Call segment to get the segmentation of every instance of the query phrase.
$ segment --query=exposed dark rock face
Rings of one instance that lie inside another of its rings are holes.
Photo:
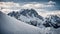
[[[56,15],[51,15],[47,18],[46,19],[46,20],[44,24],[42,24],[46,27],[50,27],[59,28],[60,26],[60,17],[59,17]]]
[[[14,11],[7,14],[9,15],[16,18],[17,19],[28,23],[28,24],[34,25],[34,26],[37,26],[37,24],[36,23],[38,23],[38,19],[40,21],[40,20],[43,21],[43,17],[42,16],[38,15],[38,13],[34,9],[23,9],[22,11],[14,12]],[[25,21],[26,20],[25,17],[31,20],[30,21],[28,21],[29,22]],[[22,20],[22,18],[19,18],[24,16],[24,19]],[[34,21],[33,19],[35,19]],[[22,16],[21,16],[22,15]],[[24,19],[25,19],[25,20]]]
[[[49,17],[47,17],[44,20],[43,17],[38,14],[37,11],[34,10],[34,9],[23,9],[22,11],[14,12],[14,11],[7,14],[9,15],[16,18],[17,19],[21,21],[26,22],[27,23],[35,26],[39,25],[40,26],[41,23],[43,23],[42,25],[44,25],[45,27],[53,27],[53,28],[59,28],[60,27],[60,17],[56,15],[49,15]],[[22,19],[21,17],[23,17]],[[27,19],[28,18],[28,19]],[[44,23],[43,22],[44,22]]]

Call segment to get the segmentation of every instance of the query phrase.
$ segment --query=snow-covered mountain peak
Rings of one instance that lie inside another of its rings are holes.
[[[37,23],[42,23],[43,19],[43,17],[38,14],[34,9],[24,9],[21,11],[8,13],[8,15],[9,15],[16,18],[17,19],[21,21],[26,22],[35,26],[37,26]],[[39,26],[40,26],[40,25],[39,24]]]
[[[0,25],[1,23],[0,28],[0,34],[46,34],[49,33],[47,34],[51,33],[52,34],[52,32],[50,32],[50,28],[40,28],[27,24],[16,19],[5,14],[1,12],[0,13]],[[34,22],[33,21],[33,23],[34,23]],[[43,32],[44,32],[45,33],[43,33]]]
[[[21,14],[27,16],[27,14],[32,17],[33,15],[32,14],[34,14],[34,16],[38,15],[38,13],[33,9],[28,10],[30,9],[28,9],[26,9],[22,11]]]
[[[57,15],[49,15],[49,16],[45,18],[45,24],[43,24],[47,27],[59,28],[60,26],[60,17]]]
[[[28,17],[28,15],[31,17],[36,17],[40,19],[43,19],[43,17],[39,15],[38,15],[37,11],[36,11],[33,9],[26,9],[22,11],[21,11],[20,15],[21,14]]]
[[[5,14],[1,12],[0,13],[0,34],[40,34],[41,32],[40,33],[40,28],[32,26],[33,25],[29,25],[23,22],[19,21],[16,19]]]

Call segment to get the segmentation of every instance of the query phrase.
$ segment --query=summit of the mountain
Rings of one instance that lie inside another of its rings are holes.
[[[42,23],[43,19],[43,17],[38,14],[34,9],[23,9],[23,10],[16,12],[13,11],[13,12],[8,13],[8,15],[9,15],[16,18],[17,19],[21,21],[26,22],[29,24],[31,24],[35,26],[37,26],[37,23]]]
[[[37,27],[35,27],[31,25],[27,24],[16,19],[7,15],[0,11],[0,34],[39,34],[43,32],[40,32],[41,29]]]

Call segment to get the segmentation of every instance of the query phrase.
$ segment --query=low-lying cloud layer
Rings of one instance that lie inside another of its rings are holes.
[[[19,7],[24,8],[37,8],[35,9],[39,8],[43,8],[50,7],[54,7],[55,3],[55,2],[50,1],[45,4],[43,3],[29,3],[22,5],[18,3],[10,2],[0,2],[0,7],[3,7],[3,9],[9,9],[14,8],[12,9],[21,8]]]
[[[46,13],[43,12],[48,12],[48,13],[45,14],[50,14],[49,12],[52,12],[54,13],[54,11],[48,11],[50,10],[54,10],[55,8],[56,2],[50,1],[49,2],[43,3],[29,3],[23,4],[11,2],[0,2],[0,11],[2,11],[7,14],[8,13],[12,11],[18,11],[22,9],[31,9],[32,8],[36,10],[39,14],[44,13],[42,15]],[[56,10],[55,12],[57,12]],[[59,10],[58,12],[60,12]]]

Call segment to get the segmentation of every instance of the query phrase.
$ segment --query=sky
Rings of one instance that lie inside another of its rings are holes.
[[[39,14],[43,14],[44,16],[45,13],[48,14],[55,14],[55,13],[59,14],[60,12],[60,0],[0,0],[0,10],[6,13],[8,13],[12,11],[18,11],[22,9],[31,9],[32,8],[36,10]],[[46,13],[46,12],[47,12],[48,13]]]

